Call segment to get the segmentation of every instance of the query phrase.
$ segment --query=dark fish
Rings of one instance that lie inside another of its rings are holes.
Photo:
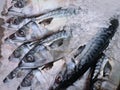
[[[84,50],[74,59],[78,61],[78,65],[77,63],[73,71],[74,72],[69,73],[68,74],[66,69],[64,73],[64,70],[62,74],[58,74],[56,78],[55,79],[54,83],[50,88],[50,90],[58,90],[66,88],[70,85],[71,85],[81,76],[88,70],[88,68],[92,66],[98,59],[103,52],[107,47],[108,46],[110,41],[114,35],[117,30],[118,25],[119,27],[119,23],[118,19],[112,19],[110,22],[111,25],[107,28],[106,29],[102,29],[101,32],[100,32],[93,38],[92,39],[89,43],[87,43],[84,49]]]
[[[104,54],[98,61],[95,66],[95,70],[94,68],[92,73],[94,74],[91,76],[91,80],[90,84],[91,82],[90,86],[90,90],[101,90],[102,86],[102,84],[104,81],[108,81],[109,79],[110,74],[112,69],[110,62],[109,64],[109,60]]]

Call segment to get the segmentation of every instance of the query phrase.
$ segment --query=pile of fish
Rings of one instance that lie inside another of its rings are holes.
[[[14,33],[9,36],[5,39],[5,42],[10,43],[11,43],[18,46],[9,57],[9,61],[13,61],[19,62],[18,66],[6,76],[3,82],[6,83],[17,77],[20,77],[20,74],[24,72],[25,76],[21,83],[18,87],[18,90],[19,90],[25,87],[30,87],[30,90],[34,90],[35,84],[35,83],[40,82],[36,76],[40,78],[45,78],[41,76],[42,72],[46,69],[51,70],[52,67],[55,66],[55,63],[61,60],[65,61],[64,62],[61,69],[56,73],[54,78],[50,84],[42,89],[37,89],[40,90],[62,90],[66,89],[70,86],[72,85],[78,80],[90,69],[89,77],[90,77],[88,90],[105,90],[103,84],[103,82],[109,80],[110,72],[111,74],[112,67],[109,61],[109,59],[104,53],[106,49],[109,45],[110,41],[113,37],[119,25],[119,20],[116,18],[111,18],[109,23],[109,27],[107,28],[103,28],[89,41],[84,45],[80,45],[75,48],[77,49],[74,49],[70,48],[71,40],[73,37],[74,27],[73,29],[72,25],[68,25],[69,19],[70,19],[77,16],[77,15],[81,13],[81,8],[76,6],[71,6],[71,1],[67,0],[6,0],[3,10],[1,13],[4,17],[6,17],[5,27],[10,30],[10,29],[14,30]]]

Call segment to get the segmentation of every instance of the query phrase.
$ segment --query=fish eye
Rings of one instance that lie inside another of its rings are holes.
[[[8,77],[11,79],[12,79],[16,76],[16,72],[14,71],[12,72],[11,73]]]
[[[13,24],[17,25],[21,23],[23,20],[23,18],[21,17],[17,17],[16,19],[15,17],[12,23]]]
[[[27,61],[30,62],[34,62],[34,59],[32,55],[27,55]]]
[[[25,2],[23,0],[19,1],[21,0],[18,1],[13,5],[17,8],[23,8],[25,6]]]
[[[16,50],[17,51],[13,51],[15,52],[13,53],[16,58],[20,57],[21,55],[20,56],[20,51]]]
[[[20,29],[19,31],[18,29],[17,35],[21,37],[25,37],[25,32],[23,30],[25,29]]]
[[[55,81],[58,85],[62,79],[63,78],[59,75],[58,75],[55,80]]]

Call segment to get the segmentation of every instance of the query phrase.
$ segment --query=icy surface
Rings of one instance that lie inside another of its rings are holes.
[[[80,6],[82,9],[81,13],[77,16],[71,19],[68,24],[71,23],[72,23],[79,26],[74,30],[73,34],[74,34],[73,38],[71,42],[71,46],[70,47],[74,49],[77,46],[82,45],[88,42],[95,34],[100,28],[104,27],[108,27],[110,18],[118,15],[120,22],[120,16],[119,18],[120,12],[120,0],[74,0],[77,1],[76,5]],[[8,57],[16,47],[11,44],[5,44],[4,42],[4,38],[8,36],[13,32],[9,31],[5,31],[4,34],[5,34],[2,40],[3,40],[2,49],[1,47],[3,57],[1,59],[2,65],[0,68],[0,90],[16,90],[17,86],[18,86],[22,79],[16,79],[10,82],[11,83],[4,84],[2,81],[8,73],[14,69],[17,65],[17,63],[10,62],[8,61]],[[119,82],[120,78],[120,57],[120,37],[119,39],[120,33],[120,28],[119,26],[118,30],[110,44],[105,53],[111,60],[112,68],[112,72],[110,80],[114,86],[115,87],[108,89],[111,90],[115,90],[115,89]],[[83,90],[83,86],[81,83],[85,84],[84,80],[87,77],[83,76],[82,80],[74,83],[74,86],[69,87],[68,90]],[[46,78],[49,77],[49,79],[52,75],[51,74],[52,71],[52,74],[56,73],[58,68],[57,65],[55,65],[51,71],[47,72],[48,76],[47,75],[43,73],[43,74]],[[36,88],[35,90],[45,90],[40,87],[40,89]],[[3,2],[5,0],[0,0],[0,2]],[[0,7],[1,9],[3,4],[1,4]],[[59,63],[54,63],[57,64],[59,65]],[[49,84],[45,84],[46,86]],[[55,68],[57,67],[57,69]],[[43,85],[42,87],[44,87]],[[26,90],[28,90],[27,88]]]

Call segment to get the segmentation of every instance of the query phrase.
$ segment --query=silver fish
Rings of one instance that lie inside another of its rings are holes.
[[[32,20],[34,19],[32,18],[33,19],[24,17],[19,16],[16,16],[8,18],[5,22],[6,22],[3,26],[10,28],[9,29],[17,31],[18,29],[25,25]]]
[[[15,42],[20,42],[31,41],[37,39],[39,39],[44,36],[51,32],[54,32],[58,30],[53,30],[53,31],[46,29],[40,25],[35,22],[31,21],[32,22],[29,22],[22,27],[17,31],[11,35],[6,39],[4,40],[6,41],[10,41],[8,40]],[[68,9],[62,9],[54,11],[53,11],[42,16],[38,18],[35,19],[38,19],[39,23],[44,20],[47,19],[55,17],[65,17],[66,15],[66,17],[71,15],[74,14],[78,13],[75,8],[70,9],[72,8]]]
[[[6,9],[5,14],[6,16],[6,14],[9,15],[26,16],[35,16],[40,14],[43,13],[56,9],[61,7],[65,7],[66,3],[69,3],[70,5],[70,1],[60,0],[55,1],[57,0],[50,0],[52,1],[46,0],[12,0],[11,2],[8,0],[6,1],[9,1],[9,8],[8,6],[4,7],[6,8],[5,11]],[[49,2],[49,6],[48,4]]]
[[[65,53],[67,53],[64,51],[67,51],[66,47],[68,47],[70,36],[71,38],[71,32],[61,31],[59,32],[58,32],[42,40],[37,41],[33,42],[29,42],[20,46],[16,51],[16,55],[14,54],[15,52],[13,52],[13,56],[12,54],[11,59],[20,60],[21,58],[20,64],[19,62],[18,67],[11,72],[4,80],[4,82],[6,82],[16,77],[18,73],[24,71],[22,72],[26,72],[24,73],[31,71],[32,69],[40,67],[52,62],[54,62],[59,59],[63,58]],[[26,51],[23,49],[25,46]],[[30,44],[30,49],[29,47]],[[27,45],[29,46],[26,46]],[[19,50],[20,49],[22,50]],[[17,56],[19,57],[16,57]]]
[[[31,41],[42,38],[43,36],[49,34],[49,31],[46,29],[39,26],[34,22],[30,22],[28,23],[22,27],[17,31],[5,39],[6,42],[24,42]]]
[[[50,11],[46,13],[43,13],[37,16],[33,16],[29,17],[25,16],[24,17],[20,16],[15,16],[10,18],[5,22],[7,23],[6,26],[8,23],[8,27],[10,28],[14,27],[13,28],[17,27],[16,28],[19,26],[20,28],[21,26],[26,24],[27,22],[31,21],[31,20],[39,23],[39,24],[44,21],[50,19],[59,18],[66,17],[67,18],[71,16],[79,14],[81,9],[79,7],[73,8],[72,7],[70,8],[63,9],[61,8]]]
[[[78,63],[79,62],[75,59],[80,55],[78,54],[82,54],[80,53],[84,50],[85,46],[86,45],[78,47],[78,49],[72,53],[71,60],[66,60],[66,62],[63,66],[61,70],[57,75],[54,81],[54,85],[51,87],[48,88],[51,90],[55,90],[53,89],[57,87],[57,83],[58,85],[59,83],[63,78],[62,76],[67,77],[70,77],[68,76],[72,74],[71,73],[75,71],[76,66]],[[64,74],[67,73],[67,76]],[[64,75],[65,75],[66,76],[64,76]]]
[[[34,79],[35,75],[35,74],[40,73],[41,73],[40,70],[36,69],[32,70],[30,73],[29,72],[26,76],[22,81],[19,87],[18,86],[18,90],[19,90],[25,87],[31,87],[35,78]],[[63,66],[62,64],[63,68],[62,66],[62,71],[66,70],[66,66],[67,68],[67,70],[70,71],[69,73],[72,71],[75,66],[75,62],[72,60],[70,61],[66,63],[65,62]],[[77,56],[78,54],[79,53],[83,50],[84,46],[81,46],[79,47],[77,52],[75,52],[73,56]],[[43,70],[42,66],[41,69],[42,70]],[[39,81],[38,80],[38,82],[39,82]]]
[[[35,77],[35,73],[38,73],[36,72],[40,73],[41,72],[37,69],[30,71],[25,77],[22,81],[20,85],[18,86],[17,90],[19,90],[24,87],[30,87],[33,83],[33,81]]]
[[[24,43],[21,45],[15,50],[14,51],[9,57],[9,60],[12,61],[17,61],[17,62],[21,60],[25,55],[26,54],[34,47],[37,45],[38,41],[39,40],[35,41],[29,42]]]
[[[48,90],[48,89],[51,84],[51,83],[54,79],[56,73],[58,73],[59,69],[60,71],[65,62],[65,60],[60,60],[55,62],[54,62],[53,66],[48,70],[49,69],[44,69],[41,67],[34,69],[32,71],[26,75],[26,76],[22,81],[18,88],[18,90],[20,89],[20,90],[25,88],[29,88],[33,90],[35,88],[37,90],[38,89],[42,90],[40,89],[44,90],[42,89],[47,90]],[[48,73],[52,72],[52,75]],[[53,69],[56,68],[56,70]],[[53,74],[54,72],[54,76]],[[49,79],[49,83],[48,81]]]
[[[18,67],[17,67],[7,75],[3,81],[5,83],[7,83],[12,80],[16,77],[21,77],[22,72],[24,74],[28,74],[31,70],[26,69],[28,70],[23,70]]]
[[[58,60],[64,57],[65,55],[66,54],[67,54],[69,50],[68,49],[69,41],[71,37],[71,32],[68,33],[67,31],[61,31],[61,32],[54,34],[51,36],[40,42],[39,45],[38,45],[28,52],[22,60],[19,66],[21,68],[36,68],[48,63]]]

